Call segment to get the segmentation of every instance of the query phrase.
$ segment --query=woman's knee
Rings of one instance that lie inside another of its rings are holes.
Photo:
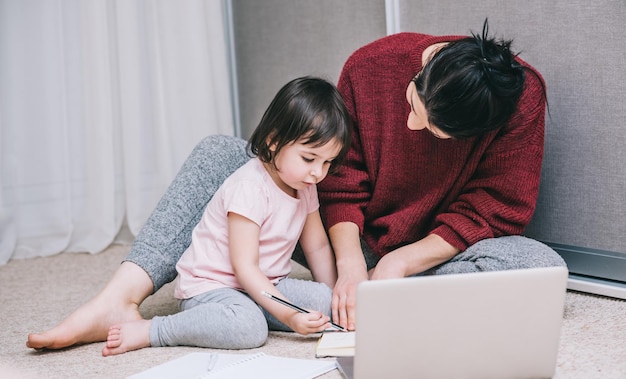
[[[197,144],[194,150],[194,153],[198,153],[204,157],[214,160],[216,159],[221,163],[230,163],[236,166],[240,166],[248,160],[250,159],[246,150],[247,142],[240,138],[232,136],[218,135],[211,135],[206,137]]]
[[[508,267],[503,268],[515,269],[545,267],[560,266],[566,266],[565,261],[557,252],[547,245],[539,241],[523,236],[505,236],[503,237],[487,239],[480,241],[466,250],[466,253],[474,254],[484,259],[492,259]]]

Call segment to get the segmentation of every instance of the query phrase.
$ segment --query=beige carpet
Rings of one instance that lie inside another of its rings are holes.
[[[73,310],[97,293],[111,276],[128,250],[127,246],[116,245],[97,255],[79,254],[63,254],[46,258],[12,261],[0,268],[0,378],[122,378],[193,351],[210,351],[206,349],[183,347],[148,348],[104,359],[100,354],[102,343],[89,344],[59,351],[37,352],[24,346],[28,332],[45,330],[55,325]],[[561,379],[626,378],[626,301],[570,292],[567,296],[557,368],[555,378]],[[305,337],[290,333],[272,333],[266,345],[261,348],[244,352],[262,351],[268,354],[313,359],[317,336]],[[140,309],[146,317],[176,312],[176,303],[172,296],[172,286],[168,285],[146,301]],[[321,378],[342,378],[335,369]],[[295,276],[306,276],[307,272],[296,266]]]

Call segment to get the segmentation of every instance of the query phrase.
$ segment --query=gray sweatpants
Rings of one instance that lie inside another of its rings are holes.
[[[251,158],[246,153],[246,142],[236,137],[222,136],[209,136],[201,141],[192,152],[137,236],[125,260],[135,263],[145,270],[153,282],[155,292],[176,277],[175,264],[191,242],[191,231],[199,221],[206,205],[217,189],[227,177]],[[563,259],[553,250],[546,245],[534,240],[520,236],[509,236],[480,241],[449,261],[428,271],[423,274],[445,274],[555,266],[565,266]],[[368,268],[375,266],[377,259],[363,243]],[[306,262],[301,251],[297,249],[294,253],[293,259],[306,266]]]
[[[208,292],[180,302],[181,312],[163,317],[158,316],[153,318],[150,328],[150,346],[193,346],[224,349],[241,349],[254,348],[264,344],[268,335],[268,330],[291,331],[288,327],[258,305],[246,294],[231,288],[223,288]],[[331,315],[331,303],[332,291],[327,285],[307,280],[287,278],[280,281],[276,286],[279,291],[294,303],[306,309],[318,310],[327,315]]]

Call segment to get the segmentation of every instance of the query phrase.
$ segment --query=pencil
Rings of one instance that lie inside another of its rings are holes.
[[[289,302],[284,300],[264,291],[262,291],[262,295],[271,299],[279,303],[297,311],[301,313],[310,313],[309,311]],[[346,329],[339,325],[331,321],[331,325],[337,329],[341,331],[347,331]]]

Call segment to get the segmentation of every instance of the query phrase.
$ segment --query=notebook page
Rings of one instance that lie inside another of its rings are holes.
[[[200,377],[203,379],[221,379],[244,378],[267,379],[312,379],[336,368],[336,360],[328,360],[302,359],[273,356],[260,353],[226,367],[219,369],[215,369]]]
[[[128,377],[126,379],[160,379],[183,378],[194,379],[208,372],[211,354],[212,355],[217,353],[199,352],[193,352],[183,356],[164,363]],[[218,354],[219,358],[212,370],[218,370],[231,365],[239,361],[250,358],[254,354]]]

